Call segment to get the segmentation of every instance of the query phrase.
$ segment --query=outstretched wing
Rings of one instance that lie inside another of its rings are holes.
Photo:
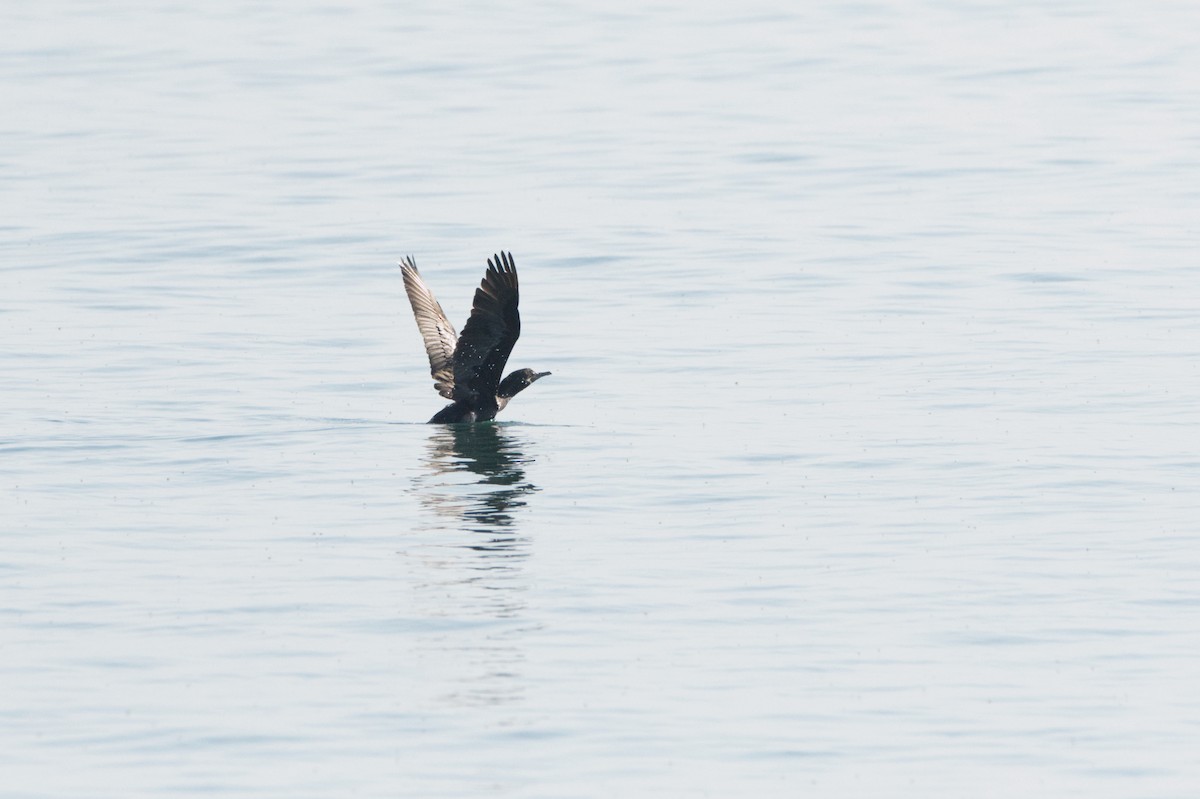
[[[435,386],[440,395],[448,399],[453,399],[455,395],[454,355],[457,341],[457,334],[434,296],[421,277],[412,257],[408,256],[400,265],[407,294],[411,303],[418,328],[424,341]]]
[[[453,399],[478,407],[495,402],[496,390],[506,363],[520,333],[518,276],[511,254],[503,252],[488,260],[488,269],[474,297],[472,310],[454,354],[454,382]]]

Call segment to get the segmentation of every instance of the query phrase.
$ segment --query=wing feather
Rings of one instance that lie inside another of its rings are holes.
[[[495,395],[506,363],[520,333],[519,290],[517,272],[511,254],[502,252],[488,260],[488,269],[474,297],[472,310],[454,353],[453,370],[454,380],[453,399],[478,407],[495,403]]]
[[[422,336],[430,363],[431,374],[435,382],[435,387],[440,395],[448,399],[455,398],[455,373],[454,356],[458,337],[453,327],[431,291],[421,277],[412,257],[408,256],[400,265],[402,272],[406,291],[410,301],[418,328]]]

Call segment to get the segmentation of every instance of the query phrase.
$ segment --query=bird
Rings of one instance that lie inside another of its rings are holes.
[[[427,352],[435,388],[441,396],[452,401],[428,421],[432,424],[490,421],[517,394],[550,373],[526,368],[513,371],[501,380],[500,376],[520,333],[518,276],[511,253],[501,252],[487,260],[488,267],[474,298],[470,316],[459,336],[421,276],[412,257],[408,255],[400,264],[406,291]]]

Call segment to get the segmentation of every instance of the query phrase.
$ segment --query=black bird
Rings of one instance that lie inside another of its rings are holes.
[[[517,393],[551,372],[537,372],[528,368],[514,371],[501,381],[500,376],[520,333],[518,277],[511,253],[501,253],[488,260],[488,269],[474,297],[472,311],[461,336],[457,334],[434,296],[421,277],[411,255],[400,264],[406,289],[429,358],[431,371],[439,395],[454,401],[433,416],[429,423],[477,422],[492,420]]]

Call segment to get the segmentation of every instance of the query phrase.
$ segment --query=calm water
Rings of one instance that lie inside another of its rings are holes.
[[[507,10],[473,2],[408,9],[364,3],[12,4],[2,12],[0,153],[0,765],[6,797],[916,796],[1193,797],[1200,788],[1200,269],[1200,10],[1188,3],[871,3],[825,8],[547,4]],[[411,252],[455,323],[462,324],[488,254],[511,248],[522,273],[524,334],[511,365],[553,370],[491,426],[460,430],[421,424],[439,407],[395,262]]]

